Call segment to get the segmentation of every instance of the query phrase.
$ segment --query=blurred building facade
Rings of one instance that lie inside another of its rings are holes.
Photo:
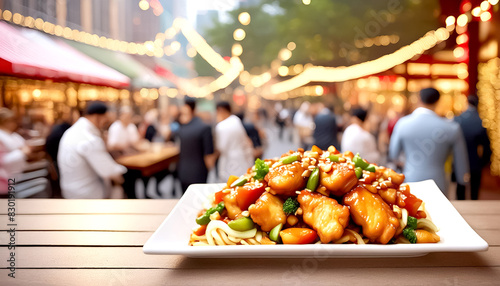
[[[66,27],[79,30],[98,35],[129,42],[142,42],[154,39],[156,34],[160,32],[161,24],[161,17],[157,17],[149,10],[142,10],[139,6],[137,1],[121,0],[0,0],[0,9],[7,10],[26,16],[30,16],[34,18],[39,18]]]

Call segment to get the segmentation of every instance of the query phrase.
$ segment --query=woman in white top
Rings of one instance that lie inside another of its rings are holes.
[[[132,122],[132,112],[131,107],[125,106],[120,109],[119,119],[112,124],[109,128],[108,133],[107,144],[109,151],[122,151],[124,152],[129,151],[132,149],[138,149],[138,145],[140,142],[140,136],[137,128]]]

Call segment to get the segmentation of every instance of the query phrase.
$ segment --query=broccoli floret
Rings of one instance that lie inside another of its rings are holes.
[[[298,201],[294,198],[290,197],[284,202],[283,207],[283,211],[288,215],[293,214],[296,212],[300,205]]]
[[[410,242],[411,243],[416,243],[417,241],[416,233],[414,229],[409,228],[405,228],[403,231],[403,233],[404,237],[408,239]]]
[[[256,173],[254,177],[257,180],[261,180],[266,176],[269,171],[269,167],[265,162],[265,161],[258,158],[257,158],[255,162],[255,169]]]
[[[417,219],[415,217],[409,216],[408,215],[407,224],[406,228],[409,228],[414,230],[417,229]]]

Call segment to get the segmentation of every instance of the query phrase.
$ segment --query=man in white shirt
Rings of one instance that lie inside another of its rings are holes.
[[[137,128],[132,122],[132,112],[131,107],[125,106],[120,109],[119,119],[114,122],[109,128],[108,133],[107,144],[110,151],[119,151],[124,152],[128,151],[132,149],[138,149],[138,145],[140,141],[139,133]]]
[[[218,123],[215,128],[215,136],[216,148],[220,155],[218,165],[219,182],[226,182],[230,175],[242,176],[254,163],[253,158],[252,144],[248,136],[240,119],[231,113],[231,105],[227,102],[224,101],[217,104],[217,119]]]
[[[63,197],[73,199],[101,199],[109,197],[110,185],[111,180],[118,182],[122,181],[122,175],[128,170],[124,167],[116,163],[106,149],[105,143],[101,136],[100,129],[104,127],[107,122],[107,106],[100,102],[94,102],[88,106],[84,117],[82,117],[71,127],[65,132],[60,142],[58,156],[58,163],[60,171],[60,183]]]
[[[361,157],[367,160],[368,162],[378,164],[380,158],[380,154],[377,148],[375,137],[369,132],[365,130],[363,126],[368,112],[360,108],[356,108],[351,111],[351,123],[345,130],[342,137],[341,145],[341,149],[343,152],[350,151],[354,153],[354,154],[359,153]]]

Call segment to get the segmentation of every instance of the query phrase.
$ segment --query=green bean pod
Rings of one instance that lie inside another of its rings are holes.
[[[339,158],[341,158],[337,155],[331,155],[328,157],[331,162],[339,162]]]
[[[300,158],[300,156],[296,154],[292,154],[294,155],[290,155],[286,157],[281,158],[280,160],[282,163],[283,164],[289,164],[299,160]]]
[[[369,163],[368,163],[362,159],[359,155],[359,153],[357,153],[353,158],[353,162],[354,162],[356,167],[360,167],[362,169],[366,169],[369,165]]]
[[[363,173],[362,171],[363,171],[361,167],[357,167],[354,169],[355,171],[356,176],[358,179],[362,177]]]
[[[376,169],[375,165],[371,164],[369,164],[369,165],[365,170],[369,171],[370,172],[375,172],[376,170]]]
[[[312,171],[311,175],[310,175],[306,185],[306,189],[311,191],[315,191],[318,185],[319,181],[319,168],[317,167]]]
[[[231,229],[238,231],[246,231],[254,228],[254,223],[251,218],[246,217],[242,217],[240,218],[229,222],[228,225]]]

